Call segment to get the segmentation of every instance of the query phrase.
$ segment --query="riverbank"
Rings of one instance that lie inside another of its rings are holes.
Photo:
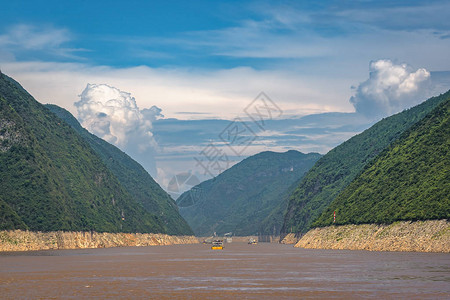
[[[339,249],[358,250],[381,251],[404,251],[427,252],[450,252],[450,223],[446,220],[429,220],[431,221],[403,222],[398,222],[388,225],[367,224],[359,225],[354,225],[332,226],[312,229],[303,236],[294,247],[316,249]]]
[[[181,244],[194,244],[198,243],[198,239],[193,236],[174,236],[163,234],[120,233],[75,232],[64,232],[60,231],[54,232],[35,232],[29,231],[16,230],[12,231],[0,231],[0,251],[22,251],[39,250],[62,249],[108,248],[113,247],[138,246],[168,245]]]

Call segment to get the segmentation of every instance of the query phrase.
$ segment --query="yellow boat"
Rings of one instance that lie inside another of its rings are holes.
[[[213,242],[211,248],[213,250],[223,250],[224,246],[223,248],[223,241],[221,240],[216,240],[214,241]]]

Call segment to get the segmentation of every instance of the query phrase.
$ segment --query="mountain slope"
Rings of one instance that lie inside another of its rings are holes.
[[[6,202],[1,199],[0,200],[0,230],[9,229],[20,229],[25,230],[29,229],[28,227],[18,215]]]
[[[180,235],[191,235],[192,231],[187,223],[178,212],[178,208],[175,202],[153,179],[140,164],[116,147],[90,133],[80,125],[78,121],[66,110],[55,105],[44,105],[51,111],[68,124],[85,140],[100,157],[104,163],[118,179],[126,191],[149,212],[156,215],[162,226],[164,233]]]
[[[289,151],[284,153],[263,152],[248,158],[235,165],[214,178],[206,181],[194,187],[189,191],[182,194],[177,200],[181,215],[186,219],[196,235],[205,236],[216,232],[220,234],[232,232],[236,235],[253,235],[265,229],[265,234],[279,233],[282,220],[281,216],[287,204],[285,193],[291,185],[302,177],[305,172],[311,168],[321,155],[316,153],[306,154],[295,151]],[[278,210],[279,219],[275,221],[269,217],[274,211],[276,216]]]
[[[0,229],[14,229],[19,228],[37,231],[51,231],[62,230],[67,231],[88,230],[116,232],[161,232],[163,229],[155,216],[151,215],[124,190],[119,182],[85,141],[68,125],[63,122],[30,95],[16,82],[0,72]]]
[[[365,169],[330,205],[312,226],[327,226],[333,223],[332,211],[336,211],[336,224],[384,223],[389,224],[395,221],[408,220],[450,219],[450,99],[447,99],[423,119],[412,127],[373,161]]]
[[[337,196],[363,169],[369,162],[379,154],[390,144],[394,141],[406,130],[420,120],[444,100],[450,98],[450,91],[440,96],[432,98],[417,106],[382,120],[360,134],[355,136],[342,144],[333,149],[320,159],[317,163],[304,177],[295,191],[290,197],[289,203],[282,230],[282,235],[291,232],[306,232],[310,227],[312,221],[318,217]]]

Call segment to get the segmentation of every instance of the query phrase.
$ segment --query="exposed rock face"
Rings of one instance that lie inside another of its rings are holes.
[[[61,249],[99,248],[131,246],[171,245],[174,244],[193,244],[198,243],[198,239],[193,236],[173,236],[162,234],[119,233],[76,232],[64,232],[60,231],[54,232],[36,232],[16,230],[14,231],[0,231],[0,251],[21,251],[38,250]]]
[[[17,130],[15,122],[10,120],[2,119],[0,117],[0,152],[5,152],[9,150],[13,145],[18,144],[23,142],[23,137],[19,130]]]
[[[282,244],[296,244],[298,241],[299,240],[294,233],[290,233],[286,235],[280,242]]]
[[[450,252],[450,223],[446,220],[435,221],[398,222],[388,225],[378,225],[374,224],[356,225],[332,226],[320,228],[316,228],[306,233],[294,247],[318,249],[341,249],[358,250],[381,251],[405,251],[428,252]]]

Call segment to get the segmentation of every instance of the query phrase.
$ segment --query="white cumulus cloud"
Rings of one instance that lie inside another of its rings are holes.
[[[155,106],[148,109],[140,110],[131,94],[109,85],[105,84],[88,84],[80,96],[80,100],[74,104],[77,109],[79,121],[87,130],[101,138],[117,146],[122,150],[126,152],[136,159],[152,174],[156,171],[154,164],[154,155],[157,145],[152,132],[152,122],[161,116],[161,109]]]
[[[417,104],[426,99],[427,87],[430,80],[430,72],[422,68],[414,71],[411,67],[406,64],[396,64],[386,59],[374,61],[370,63],[370,74],[369,79],[362,83],[357,87],[355,96],[351,97],[350,101],[354,106],[357,112],[374,118],[387,116],[401,111]]]

